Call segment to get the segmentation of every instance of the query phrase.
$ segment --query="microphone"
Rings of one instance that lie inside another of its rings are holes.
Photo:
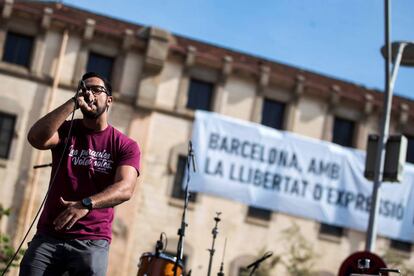
[[[164,247],[164,242],[163,244],[162,237],[163,233],[161,233],[160,236],[159,240],[156,241],[155,252],[156,250],[156,256],[159,256]]]
[[[75,97],[77,98],[79,95],[79,90],[82,91],[82,95],[84,99],[84,100],[88,105],[91,102],[89,98],[89,97],[86,96],[86,94],[87,88],[85,83],[82,79],[81,81],[80,79],[77,92]]]
[[[257,266],[262,262],[273,255],[273,252],[268,252],[270,253],[265,253],[265,255],[259,259],[248,265],[246,268],[249,269],[254,266]]]
[[[87,90],[85,82],[82,80],[80,80],[79,85],[78,91],[81,90],[82,90],[82,93],[86,93],[86,89]]]
[[[196,172],[197,168],[196,170],[196,165],[194,153],[191,140],[189,142],[189,156],[190,156],[193,168],[193,172]]]

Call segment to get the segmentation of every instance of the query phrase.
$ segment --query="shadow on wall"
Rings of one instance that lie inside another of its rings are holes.
[[[13,210],[10,219],[7,231],[15,235],[19,235],[19,231],[15,231],[24,225],[18,225],[19,217],[23,217],[27,214],[23,214],[24,210],[22,210],[23,203],[25,199],[26,190],[30,176],[33,172],[32,165],[32,160],[36,150],[27,142],[26,136],[30,128],[36,120],[40,118],[43,106],[46,101],[45,97],[47,93],[48,86],[38,85],[36,89],[35,94],[31,108],[27,115],[24,114],[23,107],[17,102],[13,103],[13,105],[9,105],[9,108],[13,108],[13,112],[17,117],[17,123],[15,129],[18,131],[19,135],[18,139],[22,146],[21,156],[17,158],[15,150],[12,149],[11,155],[13,159],[21,160],[19,164],[15,164],[19,169],[14,187],[13,200],[12,198],[13,205],[9,207]],[[22,118],[27,116],[26,124],[22,127]],[[5,100],[0,98],[3,106]],[[26,232],[28,229],[19,229]]]

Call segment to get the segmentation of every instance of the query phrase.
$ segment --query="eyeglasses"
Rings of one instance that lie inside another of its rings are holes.
[[[90,86],[86,86],[86,90],[89,91],[94,95],[98,95],[102,93],[104,93],[108,94],[107,89],[106,91],[105,87],[97,85],[92,85]]]

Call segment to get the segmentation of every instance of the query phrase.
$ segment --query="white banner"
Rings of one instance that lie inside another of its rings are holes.
[[[269,209],[307,218],[330,224],[363,231],[367,228],[373,183],[363,177],[365,153],[361,151],[342,147],[335,144],[269,128],[264,126],[208,112],[197,111],[193,131],[193,142],[198,172],[191,175],[190,190],[215,195],[242,202],[248,205]],[[395,239],[410,241],[414,241],[414,194],[412,186],[414,179],[414,166],[408,163],[405,167],[403,184],[384,183],[381,188],[380,212],[377,221],[379,234]]]

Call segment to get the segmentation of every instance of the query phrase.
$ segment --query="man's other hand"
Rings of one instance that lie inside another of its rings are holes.
[[[64,200],[61,196],[60,200],[61,204],[66,207],[66,209],[60,213],[54,221],[53,223],[55,227],[56,230],[69,229],[80,219],[85,216],[89,213],[89,210],[82,205],[80,201],[68,201]]]

